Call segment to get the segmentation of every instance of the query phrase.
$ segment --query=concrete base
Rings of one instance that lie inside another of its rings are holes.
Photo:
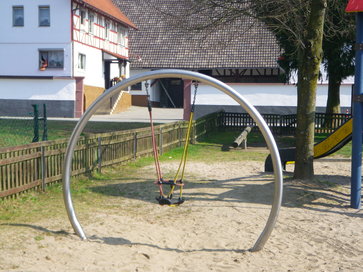
[[[26,100],[0,99],[0,116],[5,116],[28,117],[33,116],[33,109],[32,104],[39,104],[39,112],[40,116],[43,116],[43,104],[46,104],[47,112],[47,117],[74,117],[74,112],[75,102],[66,100],[65,101],[45,100]]]

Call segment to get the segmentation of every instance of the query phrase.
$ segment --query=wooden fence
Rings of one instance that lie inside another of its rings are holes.
[[[22,192],[35,188],[45,190],[47,184],[62,181],[63,163],[68,140],[62,139],[60,140],[39,142],[25,145],[5,148],[0,148],[0,198],[15,196]],[[132,130],[98,134],[80,137],[74,152],[72,163],[72,176],[90,172],[96,169],[100,171],[103,166],[127,162],[145,156],[153,155],[150,127]],[[255,125],[252,119],[248,114],[219,112],[204,117],[194,122],[191,139],[193,141],[209,132],[222,128],[240,129],[250,125]],[[155,126],[155,132],[160,154],[176,147],[184,145],[188,122],[177,122],[175,123]],[[286,115],[282,116],[270,114],[263,116],[274,133],[293,133],[296,126],[296,115]],[[349,119],[349,115],[343,115],[329,116],[333,119],[329,119],[324,115],[316,114],[316,130],[320,132],[327,132],[333,130]],[[329,127],[326,126],[327,120],[329,120]]]
[[[22,192],[35,188],[41,190],[45,190],[47,184],[62,181],[63,163],[68,142],[68,138],[54,141],[46,141],[19,146],[3,148],[0,148],[0,198],[15,196]],[[90,172],[96,169],[100,171],[102,167],[125,162],[145,156],[150,156],[153,154],[152,143],[152,138],[150,128],[142,128],[132,130],[98,134],[93,134],[90,136],[84,136],[80,138],[74,151],[72,163],[72,175],[78,175]],[[183,146],[185,142],[185,138],[188,125],[186,121],[155,126],[155,134],[160,154],[176,147]],[[217,117],[218,113],[203,117],[194,122],[191,139],[192,141],[217,127]]]
[[[280,135],[294,135],[296,129],[297,119],[296,114],[287,115],[271,114],[262,114],[263,117],[273,134]],[[242,113],[220,112],[218,116],[218,127],[225,128],[242,130],[244,128],[248,126],[254,126],[254,130],[258,130],[258,128],[253,120],[248,113]],[[351,114],[335,114],[315,113],[315,133],[331,133],[351,118]]]
[[[62,139],[62,140],[48,141],[0,149],[0,198],[15,196],[22,192],[33,188],[45,190],[46,184],[62,180],[63,164],[66,148],[68,143],[68,139]],[[102,167],[114,164],[126,162],[144,156],[148,156],[153,154],[150,128],[141,128],[132,130],[99,134],[95,134],[88,136],[80,137],[74,152],[72,164],[72,175],[77,175],[89,172],[96,169],[100,170]],[[187,122],[179,122],[175,123],[155,126],[156,139],[158,143],[160,154],[173,148],[184,145],[187,126]],[[208,122],[201,121],[194,124],[193,137],[196,137],[196,130],[200,135],[204,132],[202,128]]]

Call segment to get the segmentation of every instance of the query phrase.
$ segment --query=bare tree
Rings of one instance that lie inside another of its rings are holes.
[[[212,31],[220,26],[236,20],[242,20],[249,17],[256,18],[264,23],[275,35],[281,47],[286,50],[287,56],[295,55],[298,72],[298,83],[297,87],[298,97],[296,143],[296,161],[294,177],[298,179],[310,179],[314,176],[313,157],[316,98],[317,81],[319,76],[320,65],[323,57],[322,46],[324,19],[328,0],[186,0],[181,2],[187,7],[187,12],[181,15],[169,14],[172,18],[179,17],[176,23],[191,31],[197,31],[205,29]]]
[[[340,113],[340,87],[342,80],[349,76],[354,75],[354,69],[355,65],[354,61],[355,53],[354,47],[355,37],[355,23],[354,16],[345,12],[346,2],[337,0],[331,0],[330,4],[328,7],[325,21],[323,45],[324,54],[323,63],[329,79],[328,92],[328,97],[326,109],[326,113]],[[331,123],[327,120],[327,126]]]

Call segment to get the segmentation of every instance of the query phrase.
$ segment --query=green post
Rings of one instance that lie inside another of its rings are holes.
[[[48,136],[47,121],[47,117],[46,104],[43,104],[43,132],[42,141],[46,141],[48,140]]]
[[[34,111],[34,115],[33,120],[34,120],[33,124],[34,132],[34,136],[32,142],[38,142],[39,140],[39,116],[38,105],[36,104],[32,104],[33,110]]]

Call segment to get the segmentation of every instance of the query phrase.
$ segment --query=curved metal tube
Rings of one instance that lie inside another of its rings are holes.
[[[272,206],[267,222],[261,234],[250,251],[257,251],[261,250],[267,241],[276,223],[282,200],[283,184],[282,168],[280,162],[280,158],[276,143],[270,130],[262,117],[256,109],[250,104],[238,93],[232,88],[220,81],[211,77],[196,72],[173,69],[171,70],[159,70],[142,73],[129,78],[120,82],[116,85],[110,88],[104,93],[88,108],[75,127],[69,141],[66,152],[65,157],[63,173],[63,195],[65,204],[69,219],[76,234],[83,239],[87,238],[76,216],[72,201],[70,187],[71,168],[73,152],[80,135],[88,121],[100,106],[102,102],[108,99],[117,92],[137,83],[148,80],[162,78],[180,78],[194,80],[210,85],[228,95],[241,105],[246,112],[253,118],[263,135],[270,151],[273,164],[274,174],[274,194]]]

